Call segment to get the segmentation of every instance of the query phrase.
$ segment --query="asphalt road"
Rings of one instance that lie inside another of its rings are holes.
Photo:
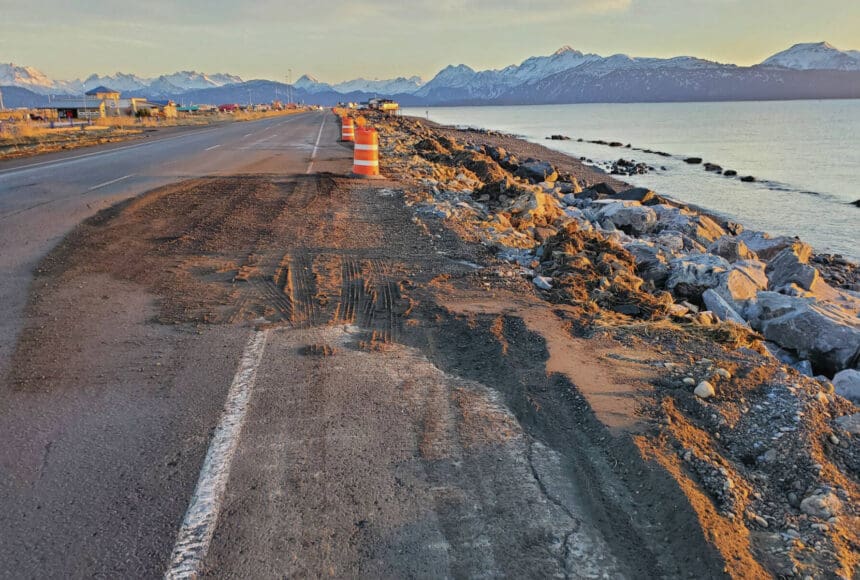
[[[99,210],[155,187],[199,175],[221,175],[266,171],[288,173],[305,171],[318,136],[323,117],[321,112],[170,132],[163,136],[151,137],[144,141],[108,145],[0,163],[0,273],[0,299],[4,315],[0,320],[0,377],[7,363],[19,329],[32,271],[38,262],[71,228]]]

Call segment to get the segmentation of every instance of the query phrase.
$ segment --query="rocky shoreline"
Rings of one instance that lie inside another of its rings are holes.
[[[860,465],[860,329],[860,269],[841,256],[817,255],[799,239],[752,231],[641,188],[633,188],[614,177],[556,151],[492,131],[461,130],[407,118],[374,121],[381,134],[382,171],[412,186],[404,193],[417,221],[429,229],[443,228],[484,246],[497,263],[481,267],[502,278],[519,277],[550,302],[565,305],[571,333],[584,338],[602,333],[625,345],[646,345],[667,359],[647,412],[662,427],[641,445],[678,478],[705,492],[722,520],[713,523],[748,537],[753,554],[770,574],[788,577],[854,577],[858,563],[858,476]]]

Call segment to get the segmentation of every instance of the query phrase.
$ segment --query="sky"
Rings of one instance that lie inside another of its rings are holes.
[[[841,49],[860,49],[860,0],[249,0],[144,0],[132,3],[115,0],[0,0],[0,61],[32,66],[54,78],[66,80],[121,71],[150,77],[182,70],[239,74],[244,79],[264,78],[281,81],[308,73],[325,82],[337,82],[358,77],[381,78],[418,75],[427,80],[446,65],[464,63],[476,69],[501,68],[532,56],[549,54],[566,44],[584,52],[659,57],[686,55],[749,66],[798,42],[827,41]]]

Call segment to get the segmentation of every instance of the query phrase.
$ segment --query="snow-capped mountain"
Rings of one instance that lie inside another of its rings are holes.
[[[136,75],[118,72],[113,75],[107,75],[101,76],[97,74],[93,74],[83,81],[74,81],[67,83],[78,89],[72,92],[81,92],[88,91],[99,86],[105,86],[123,92],[129,92],[138,91],[149,86],[152,80],[140,77]]]
[[[297,89],[303,90],[311,94],[330,92],[345,94],[356,92],[388,96],[400,94],[410,94],[415,92],[422,84],[421,78],[417,76],[407,78],[399,77],[394,79],[374,80],[359,78],[335,84],[331,84],[322,82],[312,76],[305,74],[296,81],[293,86]]]
[[[155,80],[166,86],[165,83],[178,88],[184,91],[216,87],[243,82],[243,80],[238,76],[220,73],[209,75],[195,71],[181,71],[168,75],[162,75]]]
[[[305,74],[298,79],[293,85],[295,88],[304,90],[311,94],[316,94],[333,90],[331,85],[321,82],[317,79],[309,75]]]
[[[0,63],[0,86],[13,86],[27,89],[40,94],[48,94],[54,91],[55,83],[46,75],[40,71],[32,67],[15,65],[14,63]]]
[[[797,44],[786,50],[772,56],[762,62],[761,66],[781,67],[796,70],[831,70],[860,71],[860,51],[854,50],[844,51],[840,50],[826,42],[806,43]]]
[[[566,45],[551,55],[530,58],[517,65],[513,65],[497,70],[476,71],[465,65],[449,66],[416,92],[417,95],[439,98],[446,94],[456,95],[460,99],[478,98],[483,99],[497,98],[517,87],[529,86],[557,74],[574,71],[583,77],[600,77],[622,70],[644,70],[677,69],[688,70],[709,69],[731,66],[687,56],[666,59],[650,58],[638,58],[620,54],[604,57],[594,54],[585,54]]]
[[[52,79],[40,71],[32,67],[20,66],[11,64],[0,64],[0,86],[13,86],[27,89],[39,94],[77,94],[99,86],[106,86],[122,92],[149,95],[165,95],[178,94],[191,90],[216,87],[243,82],[240,77],[228,74],[207,74],[194,71],[181,71],[153,79],[120,72],[110,75],[92,74],[84,80],[60,81]]]
[[[400,77],[393,79],[387,79],[383,80],[358,78],[353,80],[334,84],[331,88],[337,92],[341,93],[362,92],[383,95],[411,94],[416,92],[422,85],[422,79],[418,76],[413,76],[408,78]]]

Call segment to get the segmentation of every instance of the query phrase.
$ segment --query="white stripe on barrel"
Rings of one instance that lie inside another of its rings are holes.
[[[356,144],[354,147],[355,150],[370,151],[378,151],[378,145],[372,144],[374,145],[362,144]]]
[[[361,166],[363,166],[374,167],[379,165],[378,159],[377,161],[361,160],[354,160],[354,165]]]

